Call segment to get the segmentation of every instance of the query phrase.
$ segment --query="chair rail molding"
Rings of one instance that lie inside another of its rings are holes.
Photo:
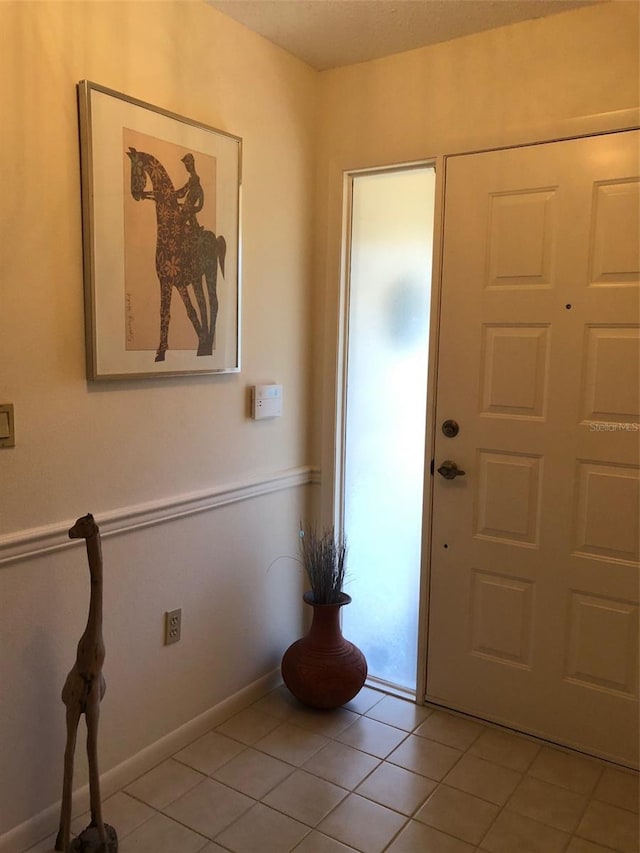
[[[156,525],[199,513],[211,511],[224,506],[257,498],[261,496],[318,482],[317,469],[310,466],[304,466],[271,473],[260,478],[248,478],[242,482],[219,485],[207,490],[197,491],[103,512],[96,511],[95,514],[99,521],[102,538]],[[14,563],[72,547],[77,544],[68,538],[68,529],[73,523],[72,519],[0,536],[0,568]]]

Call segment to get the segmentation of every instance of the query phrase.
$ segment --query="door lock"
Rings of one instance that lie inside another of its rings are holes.
[[[445,436],[452,438],[458,434],[459,430],[459,425],[454,419],[448,419],[443,422],[442,427],[442,431]]]
[[[452,480],[459,476],[464,476],[466,472],[463,470],[459,469],[456,463],[450,460],[445,460],[441,466],[437,469],[438,473],[446,479]]]

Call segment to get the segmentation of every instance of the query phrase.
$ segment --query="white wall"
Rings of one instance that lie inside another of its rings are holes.
[[[24,555],[0,567],[0,836],[56,802],[61,793],[64,715],[60,692],[88,613],[88,570],[82,546],[33,556],[37,548],[64,545],[68,526],[88,510],[104,521],[106,682],[100,734],[101,770],[108,770],[278,666],[283,649],[300,633],[299,572],[291,561],[273,559],[295,552],[298,520],[306,515],[309,496],[308,402],[310,291],[317,76],[310,68],[200,2],[4,2],[0,4],[0,184],[0,402],[15,405],[16,448],[0,450],[0,559]],[[241,374],[89,384],[85,381],[80,182],[75,85],[85,78],[244,138],[242,362]],[[181,512],[183,499],[245,494],[247,483],[258,496],[128,533],[118,532],[135,521],[131,513],[153,501],[163,504],[155,519]],[[276,421],[253,422],[247,417],[248,386],[274,380],[284,385],[284,416]],[[162,646],[163,611],[183,607],[183,640],[175,647]],[[77,782],[84,782],[86,760],[80,747]]]
[[[322,118],[318,157],[317,221],[327,225],[318,229],[315,304],[317,358],[314,386],[318,392],[312,406],[323,415],[314,421],[313,452],[322,467],[322,511],[327,518],[332,512],[337,349],[342,226],[343,176],[345,171],[441,157],[448,153],[536,140],[550,131],[589,132],[581,117],[639,108],[640,62],[640,5],[630,2],[611,2],[498,29],[374,61],[328,71],[322,75]]]

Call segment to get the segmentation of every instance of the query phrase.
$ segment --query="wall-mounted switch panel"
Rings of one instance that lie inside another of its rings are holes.
[[[255,385],[252,390],[252,415],[254,419],[258,419],[278,417],[282,416],[283,386],[278,384]]]
[[[15,446],[14,415],[13,408],[13,404],[0,404],[0,447],[11,447]]]

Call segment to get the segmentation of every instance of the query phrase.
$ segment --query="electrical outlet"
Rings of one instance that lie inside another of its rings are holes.
[[[165,645],[177,643],[181,637],[181,623],[182,613],[181,609],[174,610],[165,612],[165,637],[164,641]]]

